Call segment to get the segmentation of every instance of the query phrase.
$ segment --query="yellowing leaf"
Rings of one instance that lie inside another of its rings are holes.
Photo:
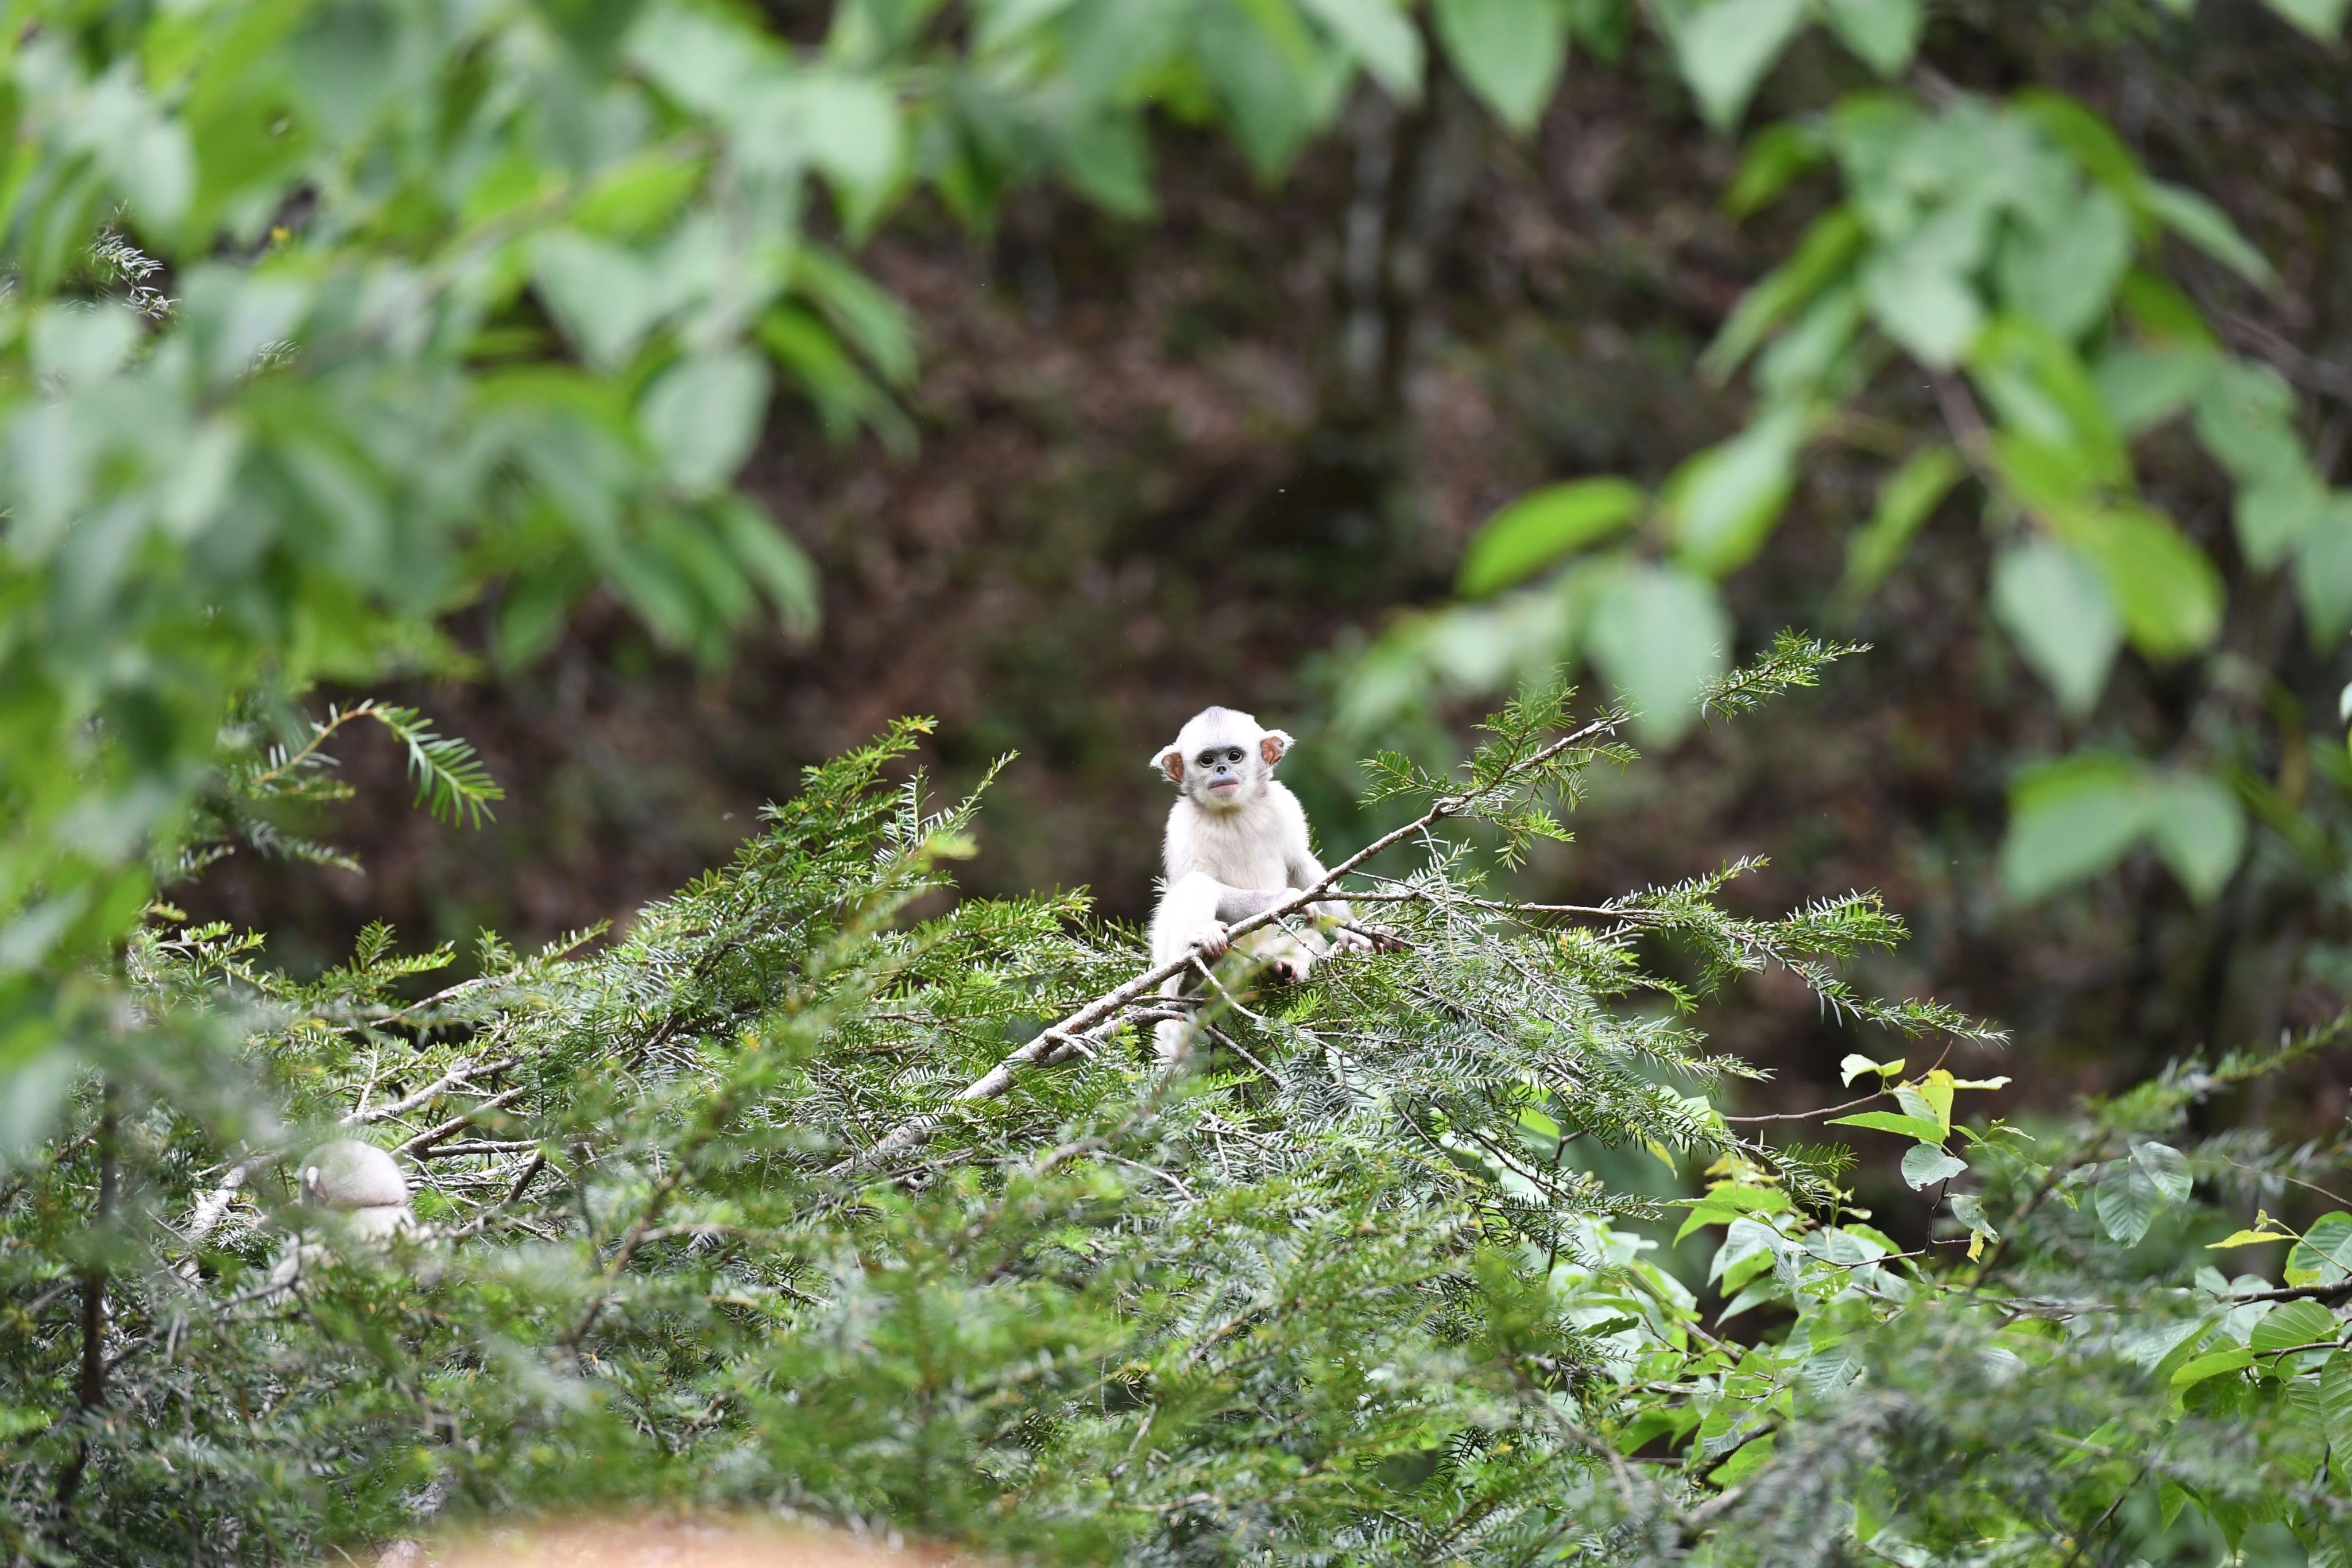
[[[2207,1249],[2225,1249],[2284,1240],[2292,1239],[2291,1234],[2282,1231],[2242,1228],[2221,1240],[2207,1245]]]

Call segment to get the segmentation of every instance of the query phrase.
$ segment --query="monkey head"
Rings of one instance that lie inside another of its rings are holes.
[[[1183,796],[1202,809],[1217,811],[1234,810],[1263,798],[1276,764],[1294,742],[1285,731],[1263,729],[1252,715],[1220,706],[1211,706],[1184,724],[1176,740],[1155,755],[1152,765],[1176,785]]]

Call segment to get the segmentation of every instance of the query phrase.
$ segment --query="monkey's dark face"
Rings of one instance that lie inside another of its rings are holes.
[[[1264,796],[1274,765],[1291,744],[1284,732],[1263,730],[1249,715],[1212,707],[1186,725],[1175,743],[1160,751],[1154,763],[1197,806],[1219,811],[1239,809]]]

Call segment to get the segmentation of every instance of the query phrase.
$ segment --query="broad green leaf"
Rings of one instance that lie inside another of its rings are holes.
[[[720,538],[743,572],[766,596],[787,632],[803,637],[815,631],[820,609],[819,580],[815,567],[799,545],[770,516],[740,495],[720,496],[711,512]]]
[[[2249,1339],[2250,1348],[2257,1354],[2276,1354],[2298,1346],[2340,1340],[2346,1325],[2320,1302],[2307,1300],[2282,1303],[2255,1326]]]
[[[2292,1286],[2335,1284],[2352,1276],[2352,1216],[2339,1211],[2321,1216],[2305,1232],[2304,1237],[2291,1250],[2284,1268],[2285,1281]]]
[[[2093,187],[2058,220],[2042,228],[2013,228],[2003,246],[1999,273],[2005,307],[2036,319],[2065,339],[2075,339],[2105,320],[2116,288],[2132,259],[2134,245],[2130,219],[2122,201],[2106,191]]]
[[[2117,862],[2147,830],[2147,808],[2138,767],[2124,759],[2092,753],[2043,766],[2022,776],[2011,792],[2011,821],[2000,854],[2003,881],[2012,896],[2027,902],[2040,898],[2059,887],[2104,871]]]
[[[2318,1382],[2318,1403],[2322,1428],[2326,1439],[2337,1454],[2352,1453],[2352,1351],[2339,1351],[2330,1355],[2323,1365]]]
[[[2174,1373],[2171,1381],[2175,1387],[2185,1387],[2211,1377],[2242,1370],[2252,1364],[2252,1353],[2243,1346],[2232,1346],[2197,1356]]]
[[[648,390],[640,411],[640,426],[667,473],[689,496],[706,496],[726,486],[743,464],[759,434],[767,405],[771,379],[766,363],[748,350],[739,350],[721,354],[692,356],[665,370]]]
[[[1966,1162],[1936,1146],[1925,1144],[1916,1144],[1905,1153],[1901,1165],[1902,1175],[1908,1185],[1915,1189],[1921,1189],[1963,1174],[1969,1169]]]
[[[1883,1080],[1901,1071],[1906,1061],[1900,1057],[1882,1063],[1856,1053],[1846,1055],[1840,1063],[1842,1083],[1850,1087],[1855,1078],[1864,1072],[1878,1074]]]
[[[2295,559],[2294,572],[2296,592],[2314,643],[2325,645],[2352,628],[2352,492],[2336,491],[2305,536]]]
[[[1703,372],[1717,381],[1727,378],[1774,327],[1816,297],[1845,273],[1866,242],[1866,233],[1852,206],[1840,205],[1813,221],[1789,260],[1765,277],[1744,296],[1699,361]]]
[[[2173,1147],[2155,1141],[2144,1141],[2135,1146],[2132,1155],[2134,1165],[2145,1174],[2167,1200],[2176,1204],[2187,1201],[2193,1188],[2193,1180],[2185,1156]]]
[[[2259,570],[2273,567],[2294,551],[2323,519],[2330,504],[2329,493],[2316,474],[2302,464],[2286,473],[2239,489],[2233,513],[2239,544],[2250,563]]]
[[[2236,869],[2243,852],[2247,831],[2244,810],[2235,794],[2217,780],[2188,770],[2175,770],[2154,784],[2147,820],[2157,848],[2198,902],[2210,902]]]
[[[1691,88],[1707,121],[1719,130],[1727,129],[1739,118],[1761,78],[1778,59],[1804,21],[1804,0],[1714,0],[1675,29],[1674,44],[1683,77]]]
[[[1332,107],[1349,72],[1319,58],[1313,40],[1286,0],[1211,0],[1192,15],[1193,41],[1206,72],[1227,110],[1234,136],[1258,175],[1268,179],[1285,168]]]
[[[1708,1475],[1709,1483],[1721,1489],[1736,1485],[1770,1462],[1777,1446],[1777,1434],[1767,1434],[1745,1444]]]
[[[1648,498],[1639,486],[1620,478],[1594,478],[1553,485],[1517,498],[1494,516],[1472,538],[1460,569],[1457,589],[1465,597],[1483,597],[1523,580],[1568,555],[1618,532],[1639,517]]]
[[[1995,615],[2032,666],[2050,684],[2065,712],[2080,716],[2095,705],[2122,643],[2123,628],[2100,573],[2072,550],[2053,542],[2036,539],[2006,547],[1997,559],[1992,572],[1991,604]]]
[[[2332,44],[2339,39],[2348,0],[2266,0],[2271,9],[2315,37]]]
[[[631,252],[580,235],[558,232],[543,236],[533,249],[533,277],[541,297],[568,336],[592,363],[605,369],[616,368],[633,354],[661,312],[663,302],[645,265]]]
[[[1732,1222],[1710,1265],[1709,1281],[1725,1278],[1740,1265],[1757,1259],[1773,1257],[1784,1243],[1778,1232],[1763,1222],[1743,1217]]]
[[[2081,528],[2061,527],[2066,539],[2097,564],[2122,614],[2127,634],[2134,646],[2155,660],[2176,658],[2209,646],[2220,632],[2225,591],[2219,573],[2210,560],[2164,516],[2139,507],[2125,507],[2088,518]]]
[[[1895,78],[1908,64],[1916,46],[1922,20],[1921,0],[1822,0],[1829,25],[1843,43],[1882,77]]]
[[[1970,1229],[1977,1237],[1986,1239],[1999,1239],[1999,1233],[1990,1223],[1983,1211],[1981,1200],[1973,1195],[1962,1193],[1953,1193],[1948,1196],[1948,1202],[1953,1216]],[[1976,1249],[1972,1245],[1969,1254],[1971,1258],[1978,1256]]]
[[[1830,1120],[1825,1125],[1851,1125],[1912,1137],[1924,1145],[1940,1146],[1947,1131],[1931,1118],[1885,1112],[1864,1112]]]
[[[2144,186],[2143,200],[2160,221],[2183,239],[2235,271],[2259,287],[2268,288],[2276,282],[2275,274],[2265,258],[2240,232],[2221,208],[2192,190],[2151,180]]]
[[[1152,215],[1157,206],[1151,184],[1151,151],[1146,129],[1139,114],[1113,112],[1087,120],[1055,138],[1055,154],[1060,169],[1072,185],[1108,212],[1139,221]]]
[[[1524,133],[1533,129],[1554,93],[1568,52],[1567,15],[1557,0],[1434,0],[1433,16],[1437,35],[1455,69],[1481,100],[1512,129]]]
[[[2145,174],[2135,154],[2105,119],[2072,97],[2039,86],[2020,90],[2012,101],[2017,110],[2107,189],[2128,199],[2136,199],[2146,183]]]
[[[1300,0],[1364,65],[1373,77],[1396,98],[1409,100],[1418,97],[1423,66],[1421,37],[1394,0]]]
[[[2213,352],[2202,344],[2174,342],[2115,350],[2100,361],[2095,376],[2103,402],[2117,430],[2133,437],[2177,415],[2195,399],[2213,369]]]
[[[2165,1196],[2147,1174],[2126,1162],[2111,1166],[2100,1178],[2095,1195],[2095,1208],[2103,1228],[2111,1238],[2127,1248],[2137,1245],[2151,1226],[2155,1217],[2166,1205]]]
[[[861,204],[877,199],[898,176],[903,157],[903,136],[898,107],[888,91],[870,78],[828,73],[813,75],[797,84],[796,95],[799,127],[807,142],[810,159],[855,202]]]
[[[1751,138],[1723,202],[1727,212],[1735,217],[1747,216],[1778,196],[1794,179],[1820,166],[1828,153],[1827,142],[1816,128],[1801,122],[1780,121],[1766,127]]]
[[[1870,521],[1848,538],[1843,591],[1857,599],[1873,591],[1883,581],[1913,537],[1968,470],[1957,452],[1948,445],[1937,444],[1922,449],[1906,460],[1880,486],[1875,510]]]
[[[1733,628],[1713,585],[1680,570],[1641,564],[1627,568],[1599,593],[1587,635],[1590,654],[1637,714],[1637,727],[1654,744],[1664,746],[1679,737],[1697,716],[1702,691],[1727,668]]]
[[[1719,579],[1745,564],[1761,549],[1785,508],[1795,484],[1796,460],[1810,423],[1801,409],[1774,409],[1735,437],[1690,458],[1668,482],[1662,499],[1673,521],[1678,559],[1698,572]]]
[[[2194,423],[2200,443],[2243,485],[2255,485],[2290,477],[2310,466],[2294,426],[2294,395],[2284,381],[2268,368],[2238,361],[2212,360],[2208,350],[2209,371],[2200,380],[2194,397]]]
[[[1881,258],[1864,271],[1864,283],[1873,319],[1897,345],[1931,370],[1948,370],[1968,352],[1986,321],[1982,303],[1958,267],[1915,243],[1894,256]]]

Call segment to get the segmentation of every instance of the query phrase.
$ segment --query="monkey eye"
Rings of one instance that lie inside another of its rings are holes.
[[[1239,761],[1243,758],[1244,753],[1240,747],[1233,747],[1228,750],[1227,757],[1230,761]]]

